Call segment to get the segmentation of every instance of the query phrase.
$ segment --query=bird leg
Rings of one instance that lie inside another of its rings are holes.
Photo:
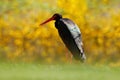
[[[66,54],[66,58],[68,63],[72,64],[72,58],[73,58],[72,54],[70,54],[67,50]]]

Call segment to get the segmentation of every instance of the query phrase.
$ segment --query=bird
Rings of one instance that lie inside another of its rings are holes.
[[[67,18],[63,18],[61,14],[57,13],[55,13],[52,17],[40,24],[41,25],[43,25],[51,21],[55,20],[55,26],[58,31],[59,35],[61,38],[63,42],[67,48],[71,53],[75,60],[77,60],[81,62],[85,62],[86,58],[86,56],[84,52],[82,40],[82,36],[80,30],[77,25],[78,24],[76,24],[71,20]]]

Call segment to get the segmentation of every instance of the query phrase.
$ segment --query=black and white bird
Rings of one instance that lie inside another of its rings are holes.
[[[82,40],[81,35],[81,33],[77,25],[71,20],[67,18],[62,18],[62,15],[61,15],[57,13],[55,14],[50,18],[44,22],[39,25],[42,25],[50,21],[55,20],[55,26],[57,29],[59,34],[65,45],[69,50],[72,54],[75,59],[78,60],[82,61],[83,63],[86,59],[86,57],[84,53]]]

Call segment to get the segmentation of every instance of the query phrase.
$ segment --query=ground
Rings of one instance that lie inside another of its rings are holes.
[[[100,66],[81,64],[52,64],[48,65],[44,64],[25,63],[0,63],[0,80],[120,80],[120,70],[119,68],[104,66]]]

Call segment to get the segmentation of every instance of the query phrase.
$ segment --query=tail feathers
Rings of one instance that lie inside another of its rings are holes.
[[[85,62],[86,58],[85,54],[83,53],[79,53],[81,54],[80,57],[81,61],[84,62]]]

